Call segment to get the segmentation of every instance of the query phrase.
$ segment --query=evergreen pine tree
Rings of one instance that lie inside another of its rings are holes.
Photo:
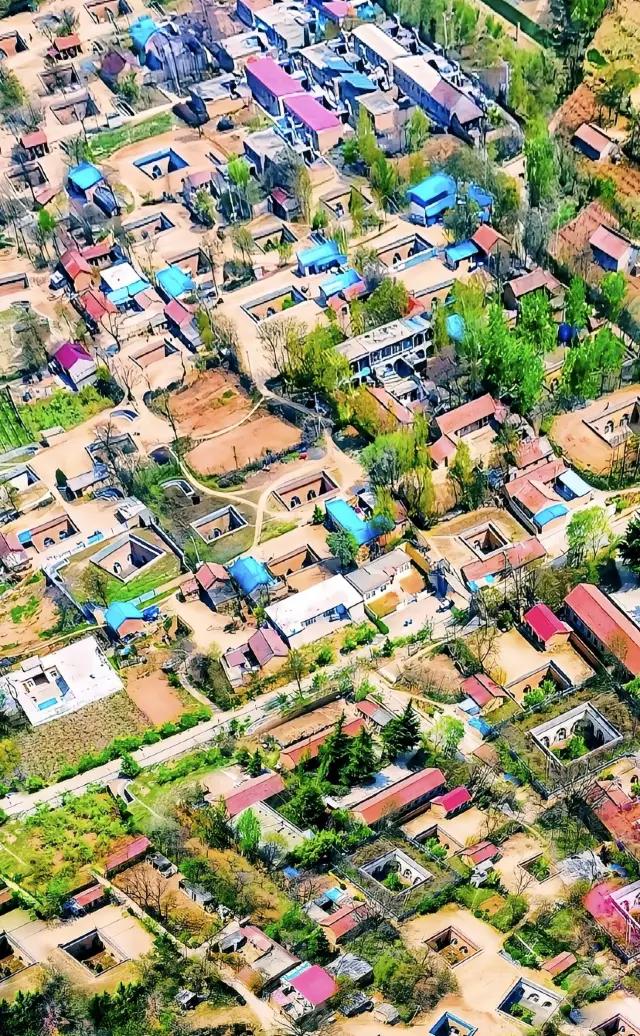
[[[343,712],[334,726],[333,730],[319,750],[319,776],[321,780],[325,780],[337,786],[343,782],[343,773],[349,761],[350,755],[350,739],[344,732],[345,717]]]
[[[355,784],[365,782],[377,771],[377,762],[372,735],[364,725],[358,735],[351,739],[349,747],[349,761],[342,774],[342,783]]]

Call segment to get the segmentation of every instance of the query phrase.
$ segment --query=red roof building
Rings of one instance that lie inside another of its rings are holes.
[[[362,909],[362,903],[350,902],[322,918],[314,918],[324,931],[332,945],[336,945],[348,935],[354,932],[360,927],[367,915]]]
[[[459,786],[433,799],[431,803],[431,809],[434,814],[442,818],[446,818],[455,814],[460,811],[471,802],[471,795],[466,787]]]
[[[105,862],[105,871],[108,876],[141,859],[148,851],[151,847],[151,841],[145,836],[139,836],[120,849],[109,856]]]
[[[565,598],[565,609],[570,623],[588,643],[602,653],[612,654],[634,677],[640,674],[640,629],[598,587],[591,584],[582,583],[577,585]]]
[[[524,567],[546,556],[546,551],[543,545],[535,535],[524,540],[503,551],[499,551],[489,558],[472,562],[462,567],[461,572],[464,579],[469,585],[473,583],[479,585],[490,576],[492,580],[501,579],[513,571]]]
[[[312,965],[300,971],[292,977],[285,976],[283,982],[288,983],[299,993],[315,1008],[323,1004],[339,990],[335,981],[324,969],[317,965]]]
[[[281,752],[280,761],[286,769],[291,770],[295,768],[302,758],[316,758],[321,746],[333,731],[335,727],[328,727],[327,729],[313,736],[305,738],[293,744]],[[364,719],[356,718],[344,724],[343,732],[346,736],[353,737],[357,735],[364,725]]]
[[[100,884],[96,884],[72,897],[78,907],[86,908],[95,904],[105,898],[106,893],[105,886]]]
[[[77,249],[69,249],[61,255],[58,264],[72,283],[75,290],[82,290],[91,284],[93,277],[92,269],[88,262]]]
[[[488,224],[482,223],[471,237],[472,242],[476,245],[480,252],[489,255],[500,241],[508,246],[507,239]]]
[[[466,696],[471,698],[480,708],[484,708],[495,702],[498,706],[506,696],[506,692],[486,674],[478,673],[469,677],[462,681],[461,687]]]
[[[500,856],[499,849],[489,841],[485,840],[465,848],[458,855],[472,866],[475,867],[486,861],[495,859]]]
[[[547,605],[541,602],[537,604],[526,612],[523,617],[531,635],[536,642],[545,649],[549,646],[555,647],[567,641],[571,633],[571,627],[555,615]]]
[[[82,312],[95,324],[98,325],[105,315],[117,312],[116,308],[106,297],[102,292],[97,289],[91,289],[83,292],[78,298],[77,303]]]
[[[228,811],[232,819],[244,810],[259,802],[262,802],[285,790],[284,781],[279,774],[269,772],[254,778],[250,778],[237,787],[226,793],[225,798]]]
[[[20,138],[20,145],[26,150],[43,150],[47,148],[48,143],[46,133],[42,130],[39,130],[26,134]]]
[[[576,957],[568,951],[564,951],[542,964],[541,969],[553,977],[564,973],[576,963]]]
[[[436,417],[436,424],[443,435],[462,437],[480,426],[488,423],[490,419],[494,417],[499,408],[489,393],[484,395],[440,416]]]
[[[445,789],[446,779],[443,773],[437,768],[429,768],[412,774],[393,785],[376,793],[358,804],[352,812],[364,823],[369,825],[374,824],[382,819],[423,803]]]

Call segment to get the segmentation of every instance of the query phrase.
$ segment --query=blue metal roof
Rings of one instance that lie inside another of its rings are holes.
[[[320,286],[321,290],[326,297],[332,296],[359,282],[361,279],[357,271],[349,267],[345,272],[336,275],[323,282]]]
[[[562,504],[554,504],[543,509],[534,515],[534,522],[540,527],[542,527],[550,522],[557,517],[561,517],[567,514],[568,510],[566,506]]]
[[[587,495],[592,492],[592,488],[573,470],[567,470],[557,478],[575,497],[581,497]]]
[[[466,240],[451,246],[445,249],[445,257],[451,262],[457,262],[471,257],[479,252],[476,246],[471,240]]]
[[[313,265],[334,259],[341,263],[346,262],[346,257],[340,253],[337,242],[333,240],[328,241],[297,253],[298,262],[305,266]]]
[[[114,602],[109,607],[105,613],[105,621],[111,630],[117,633],[121,625],[126,621],[130,619],[143,619],[143,615],[135,605],[129,602]]]
[[[85,191],[104,180],[103,176],[97,167],[91,163],[84,162],[68,170],[68,178],[72,185],[79,190]]]
[[[372,91],[378,89],[369,77],[361,73],[355,72],[351,72],[341,77],[342,81],[350,85],[353,89],[365,91]]]
[[[407,196],[410,200],[422,205],[430,205],[440,200],[447,200],[444,196],[455,196],[457,192],[456,183],[452,176],[444,173],[436,173],[408,189]],[[448,201],[446,207],[450,206]]]
[[[194,282],[188,274],[184,273],[181,268],[175,265],[171,265],[155,274],[158,284],[162,291],[171,298],[176,298],[185,293],[194,290],[195,286]]]
[[[246,556],[235,561],[228,569],[229,573],[245,594],[250,594],[260,586],[269,586],[274,582],[265,565],[251,556]]]
[[[149,282],[141,277],[132,284],[105,293],[107,300],[116,306],[124,304],[128,299],[132,298],[149,287]]]
[[[481,208],[491,207],[493,205],[494,201],[493,195],[477,184],[469,184],[467,191],[467,196],[477,204]]]
[[[380,529],[374,521],[365,522],[345,500],[339,498],[334,500],[327,501],[325,505],[326,511],[332,521],[343,530],[353,535],[359,546],[369,543],[380,536]]]

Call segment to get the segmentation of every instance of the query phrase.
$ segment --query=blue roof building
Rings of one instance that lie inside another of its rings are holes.
[[[469,184],[467,190],[467,197],[477,204],[480,210],[480,218],[481,222],[488,222],[494,202],[493,195],[477,184]]]
[[[191,277],[187,274],[178,266],[171,265],[157,272],[156,277],[158,287],[168,300],[179,298],[195,289],[195,284]]]
[[[131,628],[128,630],[123,630],[124,625],[130,621],[144,623],[144,616],[135,605],[130,602],[114,602],[109,606],[104,615],[105,621],[107,626],[111,632],[122,639],[133,636],[141,630]]]
[[[297,253],[298,263],[298,275],[303,276],[321,273],[332,268],[344,265],[347,261],[347,256],[341,253],[337,244],[333,239]]]
[[[156,24],[150,16],[146,15],[142,15],[136,21],[132,23],[129,30],[134,51],[143,51],[150,37],[156,32],[157,28]]]
[[[271,586],[275,581],[268,571],[265,565],[251,556],[247,556],[238,559],[226,569],[245,595],[252,595],[258,588]]]
[[[325,302],[333,296],[357,284],[362,281],[359,273],[353,268],[349,268],[342,273],[336,274],[320,284],[320,289],[321,301]]]
[[[103,175],[96,166],[88,162],[82,162],[77,166],[69,169],[68,174],[69,183],[74,190],[79,193],[84,194],[93,187],[101,183],[104,179]]]
[[[414,222],[428,225],[438,220],[445,211],[455,206],[457,198],[457,186],[455,180],[446,173],[437,173],[428,177],[420,183],[409,188],[407,194],[410,204],[410,219]]]
[[[563,517],[568,514],[568,509],[564,504],[558,503],[544,508],[538,512],[533,517],[533,521],[539,531],[543,531],[544,527],[557,518]]]
[[[339,498],[327,501],[325,505],[327,516],[332,526],[339,530],[352,534],[359,546],[367,545],[377,539],[383,531],[380,524],[374,520],[370,521],[363,520],[345,500]]]
[[[446,248],[444,253],[445,263],[450,269],[457,269],[461,261],[471,258],[479,253],[477,247],[471,240],[466,240],[450,246]]]

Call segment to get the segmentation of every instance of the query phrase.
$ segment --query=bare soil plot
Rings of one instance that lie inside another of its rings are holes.
[[[270,414],[262,414],[259,410],[255,416],[241,426],[217,438],[201,442],[187,456],[188,463],[196,470],[204,474],[216,474],[242,467],[269,452],[279,452],[296,445],[300,439],[299,429]]]
[[[41,650],[44,642],[37,637],[39,633],[52,627],[57,619],[57,612],[52,594],[45,594],[43,578],[37,579],[32,575],[27,577],[16,589],[7,591],[0,600],[0,654],[18,654],[32,645],[35,651]]]
[[[640,385],[630,385],[606,396],[606,398],[597,400],[586,408],[556,416],[551,433],[554,440],[566,453],[569,460],[579,466],[598,473],[608,473],[614,452],[585,422],[592,421],[603,412],[606,406],[612,407],[618,400],[632,397],[635,389],[640,394]]]
[[[158,725],[176,720],[184,710],[184,705],[178,693],[168,685],[166,676],[160,671],[140,675],[134,674],[128,677],[126,690],[129,697],[138,710],[144,714],[152,725]]]
[[[171,406],[181,433],[186,436],[203,436],[223,429],[242,419],[251,409],[251,400],[234,375],[217,370],[210,370],[201,374],[183,390],[176,391],[171,397]]]
[[[47,779],[56,775],[64,763],[75,764],[84,753],[101,751],[115,738],[125,733],[130,734],[142,732],[150,726],[148,718],[137,706],[125,691],[120,691],[103,700],[90,704],[70,715],[20,733],[17,739],[21,754],[20,765],[27,775],[37,775]]]

